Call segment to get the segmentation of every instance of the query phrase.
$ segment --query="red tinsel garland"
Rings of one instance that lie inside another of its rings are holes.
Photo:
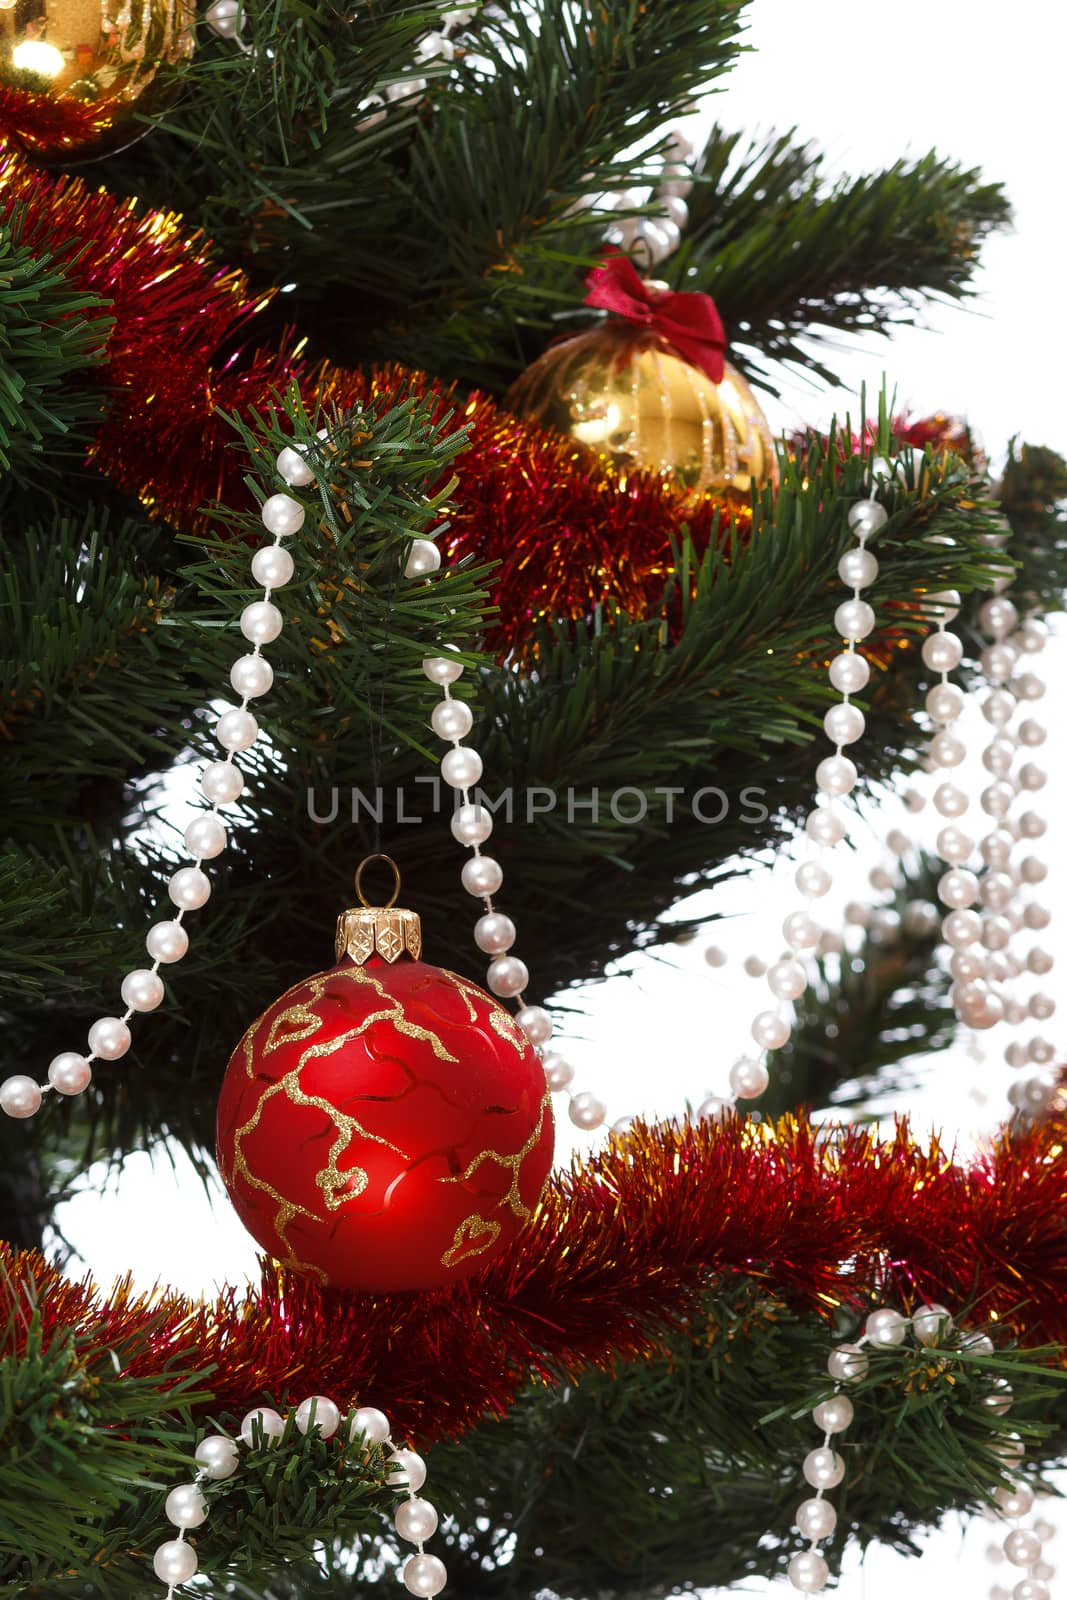
[[[158,1374],[165,1386],[168,1367],[203,1371],[215,1397],[211,1411],[240,1413],[259,1400],[289,1401],[314,1391],[384,1407],[403,1432],[423,1441],[459,1433],[488,1411],[503,1412],[532,1375],[551,1382],[577,1378],[584,1368],[650,1355],[715,1283],[741,1276],[760,1279],[798,1308],[828,1320],[842,1302],[862,1306],[883,1293],[905,1308],[921,1298],[940,1300],[975,1323],[994,1322],[1027,1344],[1067,1341],[1067,1126],[1059,1121],[998,1142],[969,1165],[956,1164],[937,1144],[918,1146],[903,1126],[885,1142],[858,1128],[822,1136],[808,1124],[787,1119],[774,1130],[752,1124],[638,1126],[600,1154],[552,1180],[535,1220],[506,1253],[462,1285],[437,1293],[385,1296],[330,1293],[270,1269],[256,1292],[197,1304],[165,1293],[136,1298],[126,1284],[105,1298],[89,1283],[68,1283],[36,1253],[4,1252],[6,1312],[32,1288],[48,1338],[71,1329],[102,1351],[136,1340],[130,1374]],[[25,1337],[25,1317],[8,1315],[9,1341]]]

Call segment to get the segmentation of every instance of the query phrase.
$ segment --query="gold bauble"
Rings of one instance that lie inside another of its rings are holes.
[[[36,154],[106,153],[139,136],[132,124],[135,111],[159,111],[162,103],[161,69],[189,60],[195,48],[195,6],[192,0],[16,0],[12,6],[0,3],[0,102],[5,132]]]
[[[728,362],[720,384],[663,346],[656,338],[625,323],[610,322],[554,345],[517,380],[508,397],[509,408],[587,446],[617,463],[662,473],[693,493],[716,492],[743,496],[777,480],[777,462],[769,426],[746,381]]]

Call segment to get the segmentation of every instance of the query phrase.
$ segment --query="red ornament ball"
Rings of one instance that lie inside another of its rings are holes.
[[[514,1239],[539,1201],[553,1158],[553,1118],[542,1065],[529,1041],[499,1002],[475,985],[443,969],[403,956],[392,965],[374,954],[362,965],[348,958],[288,990],[249,1028],[228,1063],[218,1105],[217,1148],[220,1171],[235,1208],[254,1239],[284,1266],[333,1286],[370,1291],[429,1289],[464,1278]]]

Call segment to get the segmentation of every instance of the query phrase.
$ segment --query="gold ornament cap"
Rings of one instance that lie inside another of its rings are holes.
[[[390,856],[379,853],[367,857],[360,863],[355,875],[355,887],[361,906],[346,910],[338,918],[335,943],[335,957],[339,962],[346,953],[356,965],[364,965],[374,953],[390,964],[405,953],[415,960],[420,958],[422,950],[421,922],[417,913],[396,906],[401,884],[399,868]],[[386,862],[395,875],[393,891],[386,905],[372,906],[363,895],[362,881],[365,870],[372,862]]]

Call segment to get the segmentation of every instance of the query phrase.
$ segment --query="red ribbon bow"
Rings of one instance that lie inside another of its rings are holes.
[[[630,258],[620,253],[608,256],[588,274],[586,305],[610,311],[637,325],[643,325],[659,340],[717,384],[724,378],[725,330],[711,296],[696,292],[678,293],[654,287],[640,278]]]

